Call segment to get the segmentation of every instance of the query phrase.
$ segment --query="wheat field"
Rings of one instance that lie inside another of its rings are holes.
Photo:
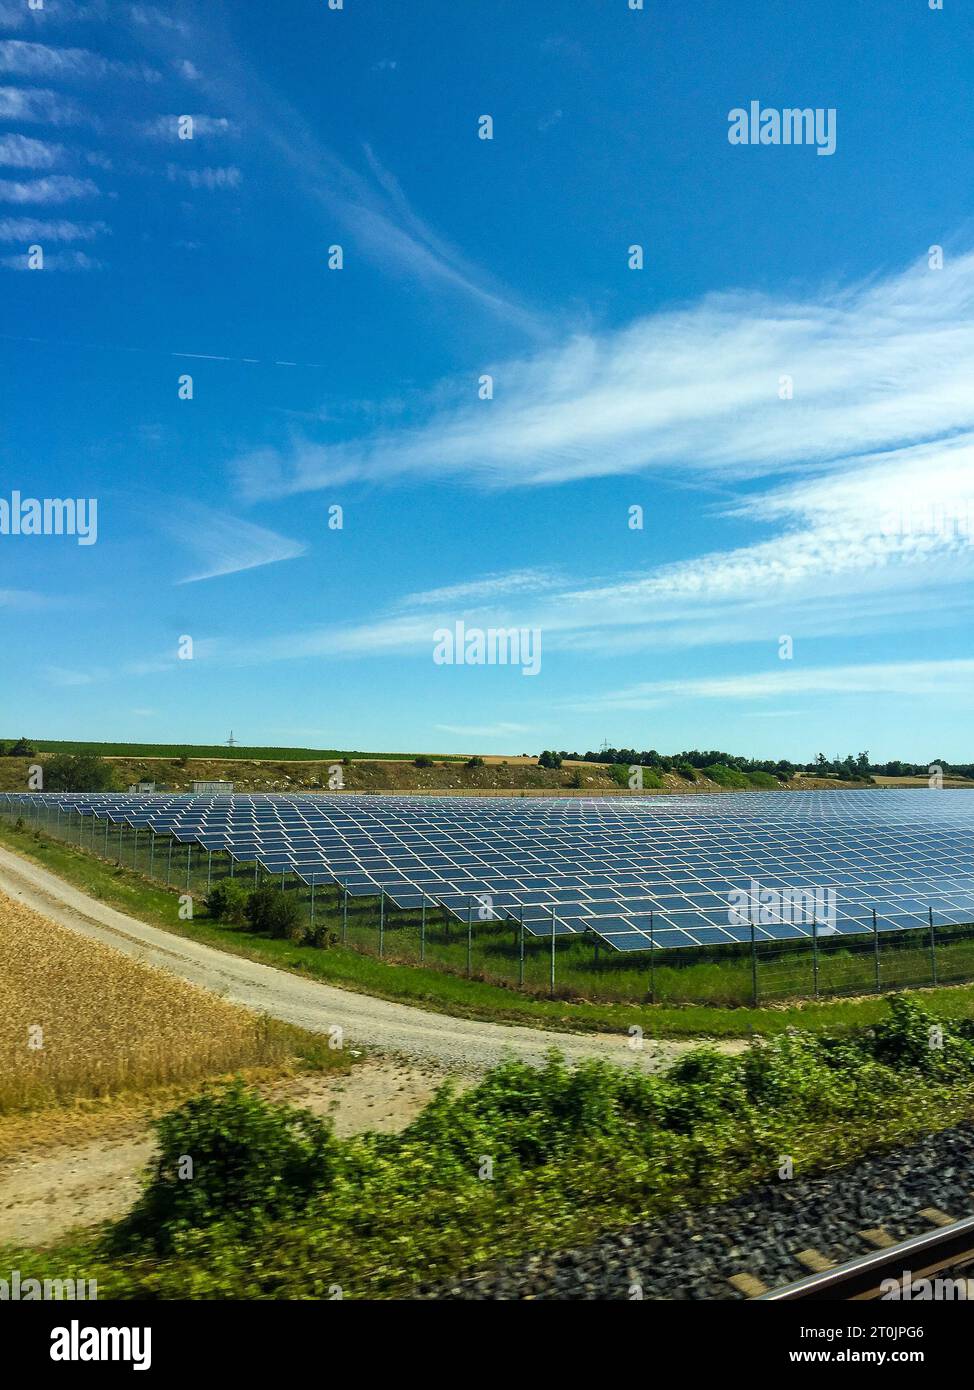
[[[98,1097],[223,1074],[239,1068],[282,1064],[292,1053],[288,1029],[65,928],[0,893],[0,1113],[87,1097]]]

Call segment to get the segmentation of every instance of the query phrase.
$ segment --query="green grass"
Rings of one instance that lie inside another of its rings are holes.
[[[103,757],[219,759],[286,761],[338,761],[346,757],[357,760],[382,761],[407,761],[419,756],[414,753],[381,753],[350,750],[328,750],[303,748],[212,745],[182,745],[46,740],[28,739],[29,745],[39,753],[88,753]],[[465,760],[466,754],[435,755],[435,762],[459,762]],[[18,741],[14,738],[0,739],[10,747]]]
[[[266,1104],[240,1085],[207,1090],[158,1122],[159,1157],[130,1216],[97,1234],[44,1252],[5,1250],[0,1262],[27,1277],[95,1278],[100,1298],[309,1299],[408,1298],[427,1285],[450,1282],[503,1260],[575,1246],[602,1233],[678,1209],[725,1201],[777,1176],[782,1155],[789,1155],[796,1177],[826,1171],[970,1118],[974,1110],[974,1023],[945,1028],[938,1047],[931,1014],[900,996],[890,1002],[879,1025],[845,1039],[791,1034],[732,1058],[698,1049],[661,1076],[591,1060],[571,1070],[556,1056],[543,1069],[508,1061],[462,1095],[445,1086],[402,1134],[336,1138],[327,1125],[304,1113]],[[188,1153],[196,1164],[192,1182],[180,1170]]]
[[[721,1037],[774,1036],[793,1026],[813,1031],[848,1029],[873,1023],[884,1015],[885,1005],[879,997],[758,1008],[703,1005],[675,1006],[537,998],[491,983],[425,967],[398,963],[338,945],[323,949],[273,939],[211,921],[199,911],[193,922],[179,921],[177,890],[170,891],[131,869],[119,868],[83,850],[27,829],[19,831],[0,819],[0,843],[39,864],[90,895],[141,920],[220,949],[345,988],[455,1016],[532,1025],[554,1030],[626,1032],[631,1026],[641,1027],[647,1037]],[[974,986],[923,991],[924,1002],[942,1018],[974,1018]],[[450,945],[441,948],[455,959],[463,958],[463,928],[453,927]]]

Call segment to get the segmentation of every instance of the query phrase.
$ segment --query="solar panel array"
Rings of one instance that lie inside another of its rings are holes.
[[[645,948],[670,948],[739,942],[811,936],[813,924],[772,908],[739,920],[728,909],[733,891],[751,896],[754,885],[786,895],[797,890],[835,890],[834,911],[814,929],[847,934],[871,930],[874,909],[881,929],[923,927],[931,909],[939,923],[974,922],[974,796],[963,791],[751,792],[634,798],[488,798],[352,795],[19,794],[5,796],[6,803],[59,808],[151,830],[314,883],[342,884],[351,896],[378,896],[404,909],[437,902],[463,921],[473,908],[478,918],[520,920],[535,934],[591,933],[618,951]]]

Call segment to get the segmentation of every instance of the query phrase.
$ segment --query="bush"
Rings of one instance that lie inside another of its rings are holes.
[[[172,1249],[181,1232],[225,1221],[251,1232],[258,1221],[300,1213],[314,1194],[328,1187],[333,1177],[335,1144],[328,1124],[310,1113],[263,1100],[238,1080],[223,1087],[211,1087],[154,1123],[160,1150],[139,1203],[115,1233],[115,1247],[122,1249],[145,1240],[160,1254]]]
[[[680,761],[675,764],[674,770],[685,780],[694,784],[697,779],[696,769],[689,763],[684,761]]]
[[[46,792],[87,792],[112,790],[115,786],[115,774],[112,765],[97,756],[87,754],[59,754],[48,760],[43,766],[43,785]]]
[[[703,769],[704,775],[719,785],[736,789],[746,789],[748,785],[748,779],[743,773],[722,763],[717,763]]]
[[[772,774],[759,770],[754,770],[747,773],[747,781],[754,787],[760,789],[777,789],[780,784],[778,777]]]
[[[571,1067],[554,1054],[540,1067],[507,1060],[465,1092],[447,1084],[404,1132],[333,1139],[318,1121],[264,1104],[238,1086],[192,1101],[159,1125],[163,1150],[134,1216],[111,1231],[109,1252],[100,1237],[79,1249],[104,1298],[321,1298],[335,1282],[355,1296],[410,1298],[424,1281],[451,1281],[502,1260],[587,1243],[602,1232],[658,1218],[677,1208],[727,1200],[775,1177],[783,1154],[791,1155],[798,1176],[834,1169],[874,1151],[968,1119],[974,1094],[974,1021],[938,1019],[915,1002],[895,997],[886,1023],[838,1037],[788,1032],[734,1057],[700,1049],[659,1075],[597,1059]],[[23,1255],[22,1276],[64,1272],[64,1249]],[[932,1050],[940,1060],[933,1075],[921,1075],[915,1063]],[[934,1028],[943,1030],[943,1049],[922,1047]],[[484,1154],[493,1159],[493,1182],[480,1180]],[[178,1177],[184,1155],[194,1160],[194,1178]]]
[[[473,756],[463,765],[469,769],[486,766],[483,757],[479,756]]]
[[[247,908],[251,892],[243,883],[234,879],[227,879],[213,886],[206,899],[206,909],[210,916],[216,920],[241,925],[247,920]]]
[[[414,767],[421,768],[430,768],[434,766],[434,760],[430,757],[421,755],[415,758],[413,762]]]
[[[561,756],[557,753],[550,750],[544,750],[539,756],[538,761],[538,765],[543,768],[554,769],[560,768],[562,761]]]
[[[305,931],[300,906],[294,894],[270,885],[264,885],[249,893],[245,911],[246,920],[254,931],[267,933],[272,937],[294,941],[302,941]]]
[[[330,945],[337,944],[338,938],[337,934],[329,929],[324,922],[318,921],[306,931],[304,938],[305,944],[322,950]]]
[[[11,746],[8,751],[8,756],[17,757],[31,757],[36,756],[36,751],[25,737],[21,737],[18,741]]]

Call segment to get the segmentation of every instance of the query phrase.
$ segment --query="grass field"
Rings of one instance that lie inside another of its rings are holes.
[[[177,889],[168,890],[129,867],[118,867],[72,845],[0,820],[0,843],[39,864],[89,894],[140,919],[220,949],[347,988],[457,1016],[526,1024],[557,1030],[625,1031],[641,1027],[646,1037],[720,1037],[775,1036],[794,1026],[811,1031],[842,1030],[874,1023],[886,1010],[881,997],[795,1002],[768,1007],[723,1007],[707,1004],[672,1006],[640,1000],[618,1002],[536,997],[488,981],[384,958],[339,944],[324,950],[272,938],[212,921],[199,909],[193,922],[179,920]],[[923,999],[941,1018],[974,1018],[974,986],[924,990]],[[455,923],[444,949],[462,961],[465,948],[464,929]],[[395,926],[390,929],[390,951],[395,946]]]
[[[219,1076],[240,1068],[280,1066],[313,1044],[317,1064],[341,1066],[344,1061],[320,1041],[307,1039],[297,1030],[262,1017],[70,931],[0,893],[0,1114],[87,1097],[101,1097]]]

